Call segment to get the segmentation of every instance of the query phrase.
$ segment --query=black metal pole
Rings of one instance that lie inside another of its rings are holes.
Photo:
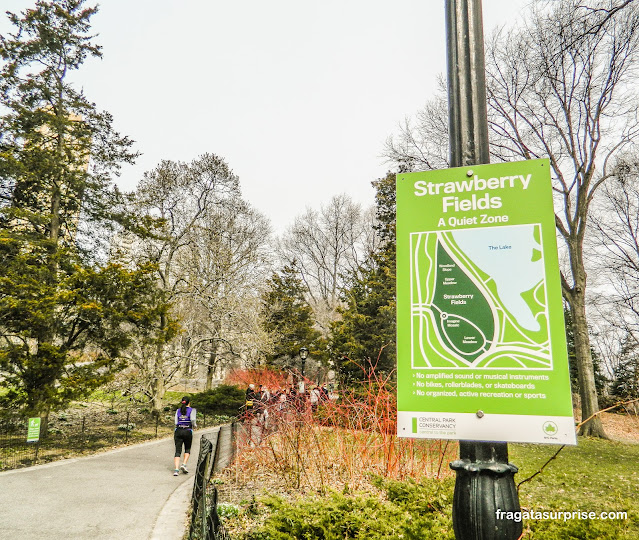
[[[450,160],[451,167],[490,163],[489,152],[482,11],[481,0],[446,0],[447,54],[449,110]],[[460,441],[460,458],[449,465],[457,473],[453,503],[453,526],[457,540],[515,540],[522,534],[522,522],[504,518],[508,512],[519,512],[520,508],[514,476],[518,469],[508,462],[508,448],[507,443]],[[505,512],[498,516],[498,511]]]

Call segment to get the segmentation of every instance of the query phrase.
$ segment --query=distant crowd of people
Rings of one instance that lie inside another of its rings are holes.
[[[293,414],[309,410],[314,411],[321,403],[330,399],[329,390],[325,384],[312,386],[309,392],[298,392],[294,386],[276,389],[272,392],[264,385],[249,384],[246,390],[245,403],[239,417],[244,421],[256,421],[266,428],[274,415],[284,419]]]

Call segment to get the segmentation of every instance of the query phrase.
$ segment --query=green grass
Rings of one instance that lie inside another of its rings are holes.
[[[106,391],[100,388],[98,388],[91,393],[86,399],[86,401],[93,402],[99,402],[107,404],[113,403],[116,405],[123,403],[130,404],[130,396],[123,396],[120,391]],[[166,405],[172,408],[176,407],[180,403],[182,396],[191,394],[178,391],[166,391],[163,400]],[[133,396],[138,403],[146,403],[148,398],[140,393]],[[2,389],[0,389],[0,394],[1,396]],[[150,404],[146,406],[150,408]]]
[[[315,539],[333,540],[344,539],[364,539],[371,540],[391,538],[418,539],[453,539],[451,514],[454,480],[450,478],[442,481],[426,480],[421,483],[374,480],[369,493],[332,492],[323,496],[308,494],[295,498],[264,496],[256,498],[258,503],[245,501],[238,516],[228,518],[227,525],[236,538],[254,540]],[[578,447],[565,447],[556,458],[547,465],[542,473],[520,486],[520,501],[523,511],[600,512],[627,511],[627,519],[617,520],[583,519],[557,520],[528,519],[524,521],[524,539],[555,540],[611,540],[615,539],[636,540],[639,536],[639,445],[580,438]],[[510,444],[510,461],[521,468],[514,480],[521,482],[539,470],[557,450],[558,446]]]
[[[190,396],[191,394],[187,392],[179,391],[166,391],[164,398],[164,400],[167,404],[176,405],[180,403],[183,396]]]
[[[620,538],[639,539],[639,445],[584,438],[580,438],[576,447],[565,447],[555,459],[547,465],[543,473],[520,486],[520,503],[523,509],[538,511],[550,510],[596,512],[627,511],[629,517],[625,520],[572,520],[566,521],[530,520],[526,523],[534,534],[531,538],[572,538],[579,539]],[[527,445],[511,444],[509,460],[520,467],[520,473],[516,475],[516,481],[520,482],[535,473],[556,452],[557,447],[542,445]]]

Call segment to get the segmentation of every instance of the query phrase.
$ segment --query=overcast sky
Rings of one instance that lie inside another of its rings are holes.
[[[244,197],[270,219],[276,233],[280,233],[307,207],[317,207],[338,193],[346,193],[367,207],[375,201],[371,181],[384,175],[388,168],[380,157],[386,137],[397,132],[398,123],[418,110],[435,91],[437,75],[445,72],[444,0],[104,0],[92,21],[97,43],[103,46],[103,60],[89,60],[73,78],[91,101],[114,116],[116,128],[136,141],[136,149],[143,153],[135,166],[127,167],[118,183],[126,190],[132,190],[145,171],[152,169],[163,159],[190,161],[206,151],[223,157],[239,177]],[[528,0],[483,0],[485,33],[516,20]],[[19,12],[36,4],[34,0],[2,0],[2,11]],[[10,27],[3,16],[0,33],[5,33]]]

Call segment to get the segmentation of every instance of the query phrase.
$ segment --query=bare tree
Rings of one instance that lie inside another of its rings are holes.
[[[599,253],[600,268],[604,268],[610,277],[609,284],[616,293],[611,296],[616,304],[620,302],[630,310],[639,322],[639,305],[634,305],[639,299],[639,162],[625,158],[619,160],[615,168],[617,174],[603,186],[601,199],[593,216],[592,225],[596,233],[596,247]]]
[[[191,230],[191,241],[180,262],[188,276],[187,281],[189,289],[188,304],[204,314],[198,321],[201,340],[207,341],[206,387],[210,389],[215,372],[220,373],[220,368],[240,357],[246,357],[262,348],[263,344],[253,338],[261,333],[260,321],[254,315],[264,279],[270,269],[270,250],[268,245],[270,226],[266,218],[241,199],[235,198],[232,203],[207,216]]]
[[[487,87],[492,158],[501,161],[520,159],[549,158],[552,167],[556,208],[556,226],[567,252],[567,264],[562,276],[562,292],[571,310],[580,383],[582,416],[587,419],[598,411],[598,405],[586,315],[586,274],[584,251],[590,206],[598,189],[615,174],[613,164],[615,157],[637,134],[637,92],[633,84],[639,39],[639,15],[636,3],[617,0],[562,0],[554,1],[538,0],[525,23],[510,30],[497,32],[487,43]],[[384,155],[400,168],[432,168],[442,154],[441,130],[430,142],[431,147],[421,144],[418,129],[407,125],[400,133],[401,144],[387,144]],[[442,125],[444,110],[433,102],[423,112],[420,130],[427,135],[431,126]],[[581,434],[606,437],[600,419],[596,417],[581,428]],[[423,157],[413,148],[418,145],[422,147]]]
[[[633,87],[625,82],[636,73],[635,64],[639,42],[639,13],[635,5],[622,2],[561,0],[553,3],[541,2],[523,27],[496,36],[488,50],[488,95],[491,127],[495,135],[493,149],[502,159],[549,157],[552,168],[557,205],[561,210],[556,214],[557,229],[565,244],[569,259],[569,271],[562,273],[562,291],[572,314],[583,418],[589,418],[598,411],[598,404],[586,314],[586,294],[587,278],[584,257],[584,248],[590,207],[597,189],[615,174],[611,166],[615,156],[637,133],[637,97]],[[597,417],[581,427],[581,434],[605,437],[601,420]]]
[[[328,330],[328,326],[335,318],[341,290],[343,286],[343,279],[348,272],[355,270],[374,247],[374,241],[368,233],[371,216],[369,212],[363,212],[360,205],[355,203],[345,194],[333,196],[327,204],[321,206],[319,210],[308,208],[304,214],[296,218],[293,225],[288,229],[279,242],[278,252],[284,264],[290,265],[295,264],[308,291],[309,302],[313,308],[316,319],[325,334]]]
[[[133,247],[134,256],[157,263],[158,280],[173,308],[171,313],[181,326],[179,333],[171,327],[171,321],[165,318],[160,319],[155,334],[139,342],[131,351],[131,359],[135,365],[156,410],[160,409],[167,386],[180,370],[194,371],[203,366],[208,385],[224,364],[242,357],[246,334],[260,328],[248,313],[259,296],[255,289],[267,259],[265,245],[270,233],[268,222],[241,198],[238,179],[220,157],[206,153],[189,164],[164,161],[151,172],[146,173],[135,194],[137,208],[141,214],[160,219],[161,225],[155,239]]]
[[[592,225],[595,232],[594,238],[598,259],[597,269],[609,279],[603,284],[604,290],[601,299],[603,318],[606,324],[606,357],[608,372],[613,376],[619,371],[620,363],[623,359],[620,353],[624,345],[628,348],[629,343],[635,347],[639,346],[639,160],[631,154],[626,154],[617,161],[615,168],[616,175],[603,186],[601,199],[593,216]]]
[[[362,263],[366,263],[377,252],[381,246],[382,240],[380,233],[378,232],[379,226],[379,220],[375,206],[371,206],[362,212],[362,235],[360,239],[361,253],[361,260],[357,260],[360,268]]]
[[[418,111],[414,122],[407,118],[399,126],[399,136],[389,136],[386,141],[382,155],[389,162],[394,164],[400,172],[409,171],[445,169],[449,167],[449,144],[448,107],[446,81],[440,76],[438,80],[438,90],[434,97],[426,103],[424,109]]]

